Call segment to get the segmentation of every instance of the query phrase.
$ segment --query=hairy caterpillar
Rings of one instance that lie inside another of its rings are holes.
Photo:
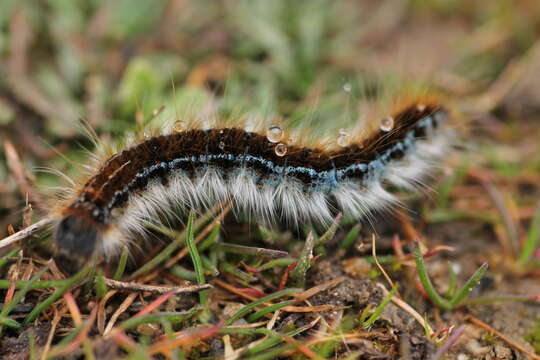
[[[61,254],[86,260],[95,255],[109,256],[115,253],[134,237],[144,233],[143,220],[154,220],[162,212],[166,212],[173,208],[207,208],[219,202],[229,201],[236,211],[264,221],[287,221],[293,225],[304,222],[327,223],[339,210],[346,216],[360,218],[395,203],[397,199],[384,188],[388,185],[404,188],[415,188],[430,168],[450,150],[454,136],[448,111],[437,103],[415,101],[403,107],[392,116],[373,121],[371,125],[350,133],[342,130],[332,143],[319,139],[320,143],[308,148],[307,142],[285,140],[284,130],[278,126],[266,126],[258,131],[247,131],[246,125],[178,128],[167,134],[144,138],[140,143],[112,154],[54,214],[57,221],[55,239]]]

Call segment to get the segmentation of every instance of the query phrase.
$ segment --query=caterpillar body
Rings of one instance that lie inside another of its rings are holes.
[[[115,254],[134,238],[145,233],[144,222],[158,218],[160,214],[174,208],[191,209],[204,209],[221,202],[230,202],[237,213],[268,222],[285,221],[293,226],[303,222],[328,223],[339,211],[349,217],[362,218],[397,202],[397,198],[385,189],[388,185],[403,188],[414,188],[421,184],[422,178],[452,147],[454,131],[449,124],[449,112],[437,103],[424,104],[417,102],[401,108],[391,117],[383,118],[374,128],[357,135],[340,132],[336,146],[305,146],[283,140],[283,129],[275,125],[260,131],[249,131],[240,126],[202,128],[194,127],[144,139],[139,143],[114,154],[101,164],[65,204],[55,212],[56,222],[55,239],[60,253],[85,260],[95,255],[109,257]]]

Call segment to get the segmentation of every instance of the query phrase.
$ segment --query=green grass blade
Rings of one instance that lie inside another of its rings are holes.
[[[316,240],[315,246],[319,246],[324,244],[328,241],[332,239],[337,231],[342,218],[342,214],[340,212],[335,218],[332,224],[322,236]]]
[[[265,271],[277,267],[283,267],[288,266],[297,261],[297,259],[296,258],[288,257],[284,257],[286,258],[281,258],[273,260],[270,261],[258,267],[257,270],[261,271]]]
[[[201,242],[198,248],[201,253],[210,247],[218,240],[221,230],[221,224],[220,222],[216,222],[211,232],[206,239]]]
[[[254,322],[265,315],[273,312],[286,306],[292,305],[295,302],[291,300],[287,300],[289,301],[285,301],[271,305],[260,310],[249,316],[247,319],[248,322]]]
[[[47,288],[52,288],[64,285],[65,280],[48,280],[46,281],[36,281],[30,284],[30,290],[38,289]],[[24,288],[30,281],[21,280],[17,280],[15,283],[15,288],[20,289]],[[7,289],[12,283],[8,280],[0,280],[0,289]]]
[[[301,253],[296,267],[292,270],[290,275],[290,279],[293,285],[297,287],[304,287],[306,274],[311,264],[311,260],[315,243],[315,239],[311,231],[308,235]]]
[[[373,313],[366,321],[362,323],[362,328],[366,329],[370,328],[380,316],[383,311],[388,304],[395,295],[397,292],[397,288],[398,287],[394,286],[389,293],[385,296],[381,302],[375,309]]]
[[[196,277],[197,283],[202,285],[206,283],[204,272],[203,262],[202,261],[196,245],[193,226],[194,212],[192,211],[189,215],[187,224],[186,229],[186,244],[193,264]],[[199,292],[199,296],[201,305],[206,306],[208,298],[208,289],[203,291]]]
[[[51,296],[50,296],[45,300],[35,306],[33,310],[27,316],[24,320],[23,324],[27,325],[38,317],[41,312],[43,311],[57,300],[67,291],[73,286],[86,276],[89,272],[91,268],[87,267],[80,270],[79,272],[69,279],[63,281],[63,285],[56,289]]]
[[[161,312],[153,314],[148,314],[140,316],[130,318],[120,323],[119,327],[125,330],[136,327],[142,324],[153,323],[158,323],[162,321],[167,321],[172,324],[178,324],[188,319],[198,312],[201,311],[201,307],[194,307],[188,311],[178,312]]]
[[[95,285],[96,295],[98,299],[102,299],[104,297],[108,290],[108,286],[106,285],[105,278],[100,268],[97,275],[95,278]]]
[[[426,292],[433,303],[438,307],[445,310],[451,310],[452,308],[449,302],[441,297],[434,288],[427,272],[419,246],[415,250],[415,257],[419,278]]]
[[[347,249],[351,247],[358,238],[359,233],[361,229],[361,225],[359,224],[354,225],[349,232],[344,238],[341,242],[340,247],[342,249]]]
[[[15,249],[2,256],[2,258],[0,258],[0,269],[7,264],[10,260],[12,258],[16,256],[20,249],[18,248]]]
[[[531,258],[533,256],[534,252],[538,246],[538,243],[540,239],[540,203],[538,203],[531,224],[530,228],[528,232],[526,241],[520,253],[518,261],[521,265],[525,265]]]
[[[484,275],[488,268],[488,263],[483,263],[456,294],[454,298],[450,300],[451,308],[454,308],[460,304],[468,295],[471,291],[479,282]]]
[[[124,273],[126,266],[129,254],[128,248],[124,247],[121,254],[120,258],[118,262],[117,268],[114,274],[113,279],[116,280],[120,280],[122,277]]]
[[[6,326],[8,327],[17,329],[22,327],[22,325],[15,320],[5,316],[1,316],[0,314],[0,325],[2,326]]]
[[[186,280],[191,282],[195,282],[196,280],[196,276],[195,272],[188,269],[182,266],[179,265],[175,265],[169,269],[169,272],[173,275],[181,279]]]
[[[261,298],[251,303],[246,305],[233,315],[230,319],[226,321],[225,326],[229,326],[249,312],[258,306],[271,301],[278,298],[300,292],[301,289],[288,288],[269,295]]]
[[[36,274],[16,293],[15,294],[12,299],[8,304],[4,304],[1,313],[0,311],[0,316],[8,316],[12,310],[22,299],[26,294],[32,288],[32,284],[36,282],[50,267],[46,266]]]
[[[173,241],[167,246],[158,254],[153,258],[136,271],[130,276],[131,279],[135,278],[154,269],[158,265],[165,260],[170,257],[170,255],[182,245],[183,245],[186,239],[187,229],[185,229],[178,234],[174,231],[175,236]],[[194,229],[193,232],[197,232],[201,227],[205,225],[208,221],[214,214],[217,209],[218,208],[210,210],[203,216],[197,219],[192,227]]]

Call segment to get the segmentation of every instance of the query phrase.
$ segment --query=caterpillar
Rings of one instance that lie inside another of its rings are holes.
[[[292,226],[308,222],[322,224],[330,222],[339,211],[348,217],[361,218],[387,208],[399,200],[389,192],[388,187],[413,189],[421,185],[423,177],[451,150],[455,136],[448,109],[435,102],[424,103],[417,101],[402,107],[391,116],[384,117],[350,133],[342,129],[332,143],[319,138],[319,144],[286,139],[285,130],[275,124],[251,131],[246,125],[204,127],[198,124],[187,127],[180,122],[168,133],[144,138],[139,143],[114,153],[97,168],[66,202],[54,211],[55,227],[54,238],[60,254],[86,261],[93,256],[111,257],[136,237],[145,233],[144,222],[155,219],[172,208],[189,209],[204,209],[220,202],[229,202],[237,214],[247,214],[252,218],[267,222],[285,221]]]

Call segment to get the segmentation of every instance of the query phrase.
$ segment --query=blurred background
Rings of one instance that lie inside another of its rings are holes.
[[[381,89],[391,86],[404,93],[418,84],[444,95],[455,110],[472,123],[471,145],[478,149],[485,134],[497,143],[481,149],[483,162],[506,177],[539,170],[538,110],[540,106],[540,3],[536,1],[486,1],[445,0],[373,1],[280,0],[224,1],[157,0],[153,1],[55,0],[32,1],[0,0],[0,136],[12,144],[27,169],[50,167],[71,175],[76,171],[59,153],[76,162],[84,162],[86,156],[80,144],[92,149],[92,145],[81,131],[80,119],[84,119],[106,141],[138,130],[161,107],[160,119],[168,121],[186,113],[204,114],[213,111],[227,117],[243,114],[283,117],[287,122],[355,120],[366,100],[376,100]],[[24,202],[3,155],[0,161],[0,212],[3,225],[17,220],[11,216]],[[24,176],[39,187],[54,186],[60,182],[58,175],[33,171]]]
[[[409,0],[405,1],[383,0],[137,0],[0,0],[0,232],[3,236],[43,216],[50,207],[49,190],[69,184],[58,173],[78,177],[94,146],[80,125],[82,119],[107,143],[137,132],[150,122],[162,123],[193,115],[203,117],[215,114],[227,118],[243,115],[280,118],[290,124],[352,123],[362,116],[368,102],[383,102],[387,87],[399,98],[423,88],[438,94],[457,116],[467,123],[462,152],[448,161],[456,170],[434,180],[435,194],[415,205],[416,225],[430,241],[429,245],[450,244],[459,250],[450,257],[469,275],[484,261],[490,262],[490,283],[482,288],[513,294],[537,294],[540,257],[535,241],[530,241],[523,261],[516,261],[526,238],[538,237],[538,228],[532,225],[540,194],[540,0]],[[537,307],[521,307],[519,316],[512,303],[495,311],[482,310],[498,329],[529,341],[528,348],[540,351],[540,321]],[[447,278],[447,264],[433,263],[429,273]],[[391,253],[390,238],[379,241],[382,250]],[[463,320],[458,313],[446,319],[455,324]],[[31,203],[34,211],[24,210],[27,202]],[[490,344],[474,334],[474,341]],[[440,314],[430,314],[430,319],[440,319]],[[425,302],[414,305],[425,311]],[[492,316],[504,310],[505,316]],[[510,312],[516,315],[504,321]]]

